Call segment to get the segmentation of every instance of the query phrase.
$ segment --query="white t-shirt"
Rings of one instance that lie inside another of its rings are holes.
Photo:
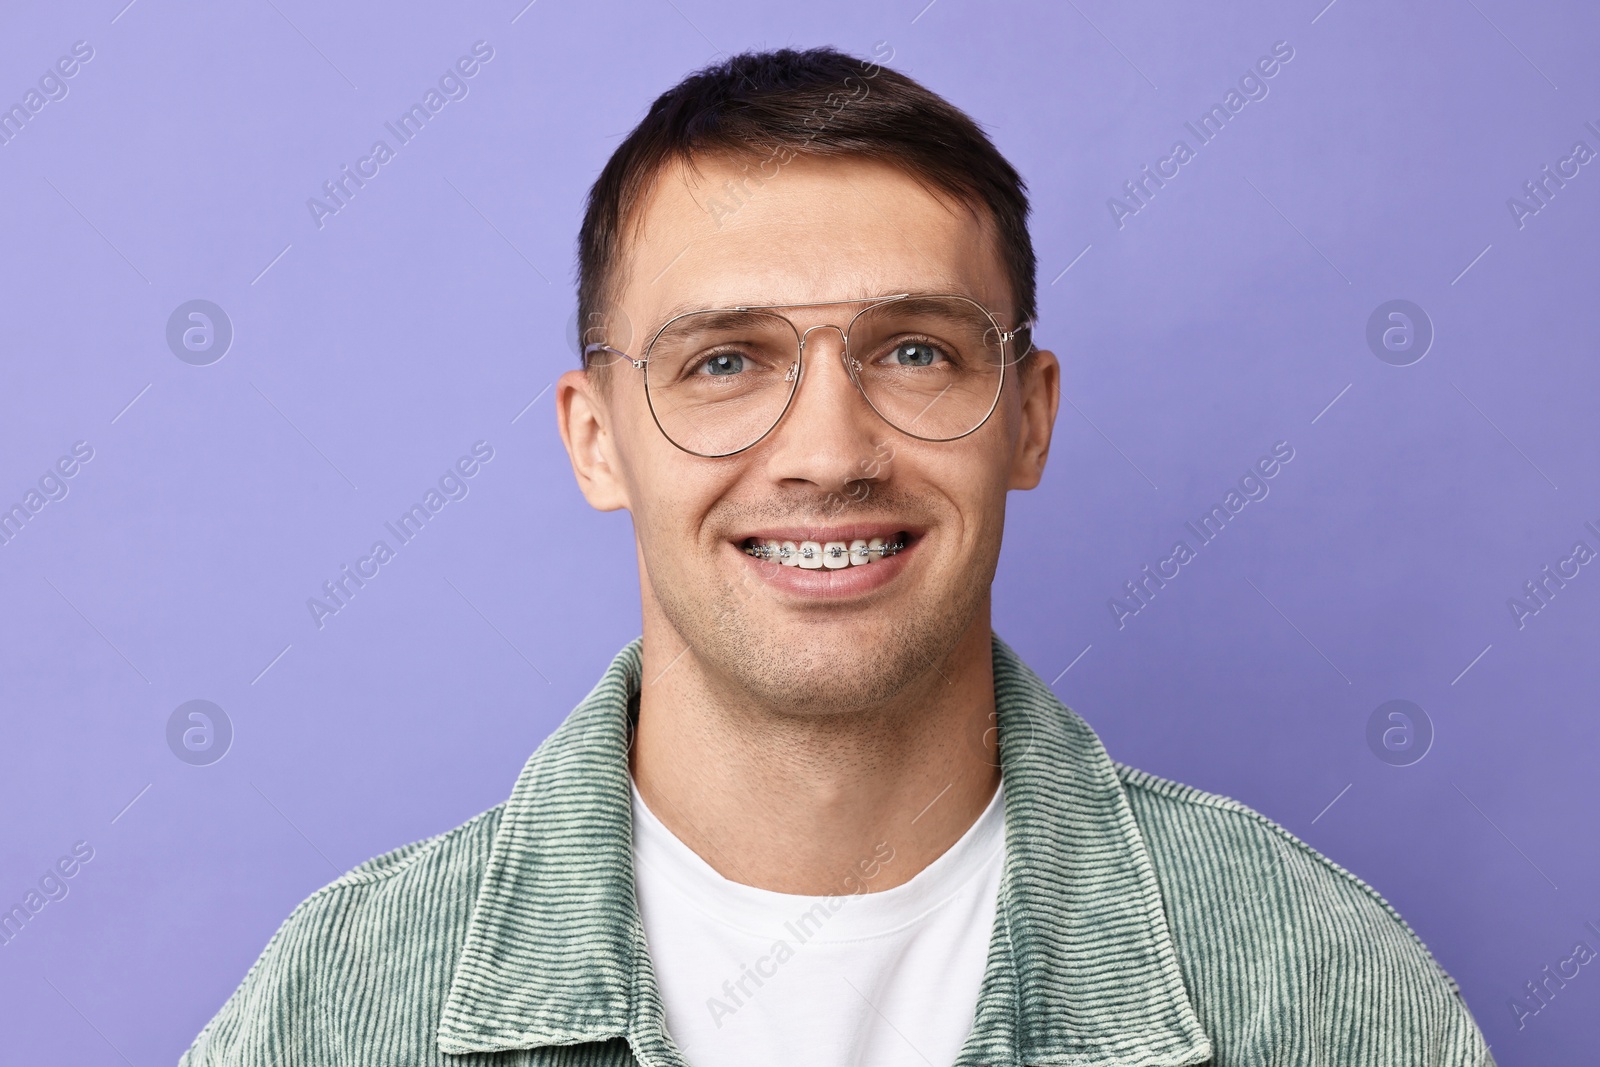
[[[725,879],[668,830],[633,790],[635,879],[648,948],[664,1003],[668,1032],[693,1067],[846,1067],[945,1067],[953,1063],[970,1029],[986,962],[1004,856],[1003,793],[999,788],[984,813],[950,849],[906,883],[874,893],[871,882],[895,864],[892,836],[858,864],[858,873],[833,896],[792,895],[755,888]]]

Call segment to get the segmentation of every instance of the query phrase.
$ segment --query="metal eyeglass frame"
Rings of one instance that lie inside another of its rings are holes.
[[[804,371],[805,346],[810,333],[818,329],[832,329],[842,337],[841,359],[851,380],[870,408],[894,430],[920,440],[938,442],[960,440],[982,428],[996,409],[1004,389],[1008,361],[1004,359],[1004,347],[1033,326],[1031,319],[1009,330],[1001,327],[992,312],[979,302],[964,294],[946,293],[902,293],[887,296],[801,303],[742,306],[700,309],[681,313],[670,318],[655,331],[646,347],[646,357],[638,358],[602,342],[585,344],[583,354],[586,369],[591,354],[604,351],[620,358],[644,373],[645,395],[653,420],[664,437],[681,451],[703,458],[723,458],[737,454],[757,445],[774,431],[782,421],[799,390]],[[792,372],[794,380],[784,405],[768,428],[747,444],[726,452],[714,453],[697,452],[680,444],[662,426],[650,395],[648,380],[649,354],[657,340],[673,323],[690,316],[716,312],[780,311],[786,309],[833,306],[867,302],[841,330],[837,324],[818,323],[802,330],[787,317],[781,315],[794,331],[798,342],[798,359]],[[850,354],[849,333],[861,316],[883,305],[913,297],[920,298],[952,298],[966,301],[983,312],[997,332],[1002,349],[1001,377],[989,409],[971,429],[952,437],[940,438],[925,437],[901,428],[879,409],[867,393],[858,376],[859,364]]]

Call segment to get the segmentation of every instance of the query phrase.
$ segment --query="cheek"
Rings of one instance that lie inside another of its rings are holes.
[[[629,509],[637,515],[651,507],[654,495],[651,490],[660,484],[661,479],[669,476],[678,451],[660,433],[654,422],[638,382],[630,378],[611,382],[612,393],[607,402],[612,447],[618,473],[629,497]],[[613,374],[630,373],[613,370]]]
[[[961,465],[962,476],[959,484],[962,495],[959,501],[964,539],[973,549],[987,556],[997,554],[1002,533],[1013,459],[1019,436],[1019,412],[1005,410],[1003,405],[992,418],[992,434],[980,431],[971,442],[972,447]]]
[[[946,546],[938,555],[954,565],[988,537],[986,530],[1004,504],[1005,480],[1003,439],[985,428],[969,437],[950,442],[905,442],[896,452],[893,474],[894,490],[920,502],[917,510],[933,521],[939,542]]]
[[[1023,425],[1023,391],[1020,371],[1015,368],[1008,370],[1008,377],[1001,400],[991,420],[1002,422],[1002,436],[1008,448],[1014,449],[1020,439]]]
[[[628,507],[641,540],[647,543],[660,562],[671,563],[660,550],[700,540],[706,516],[737,480],[742,466],[734,460],[708,460],[685,453],[670,443],[659,431],[645,408],[640,417],[628,420],[615,441],[621,476],[628,496]]]
[[[993,418],[998,424],[994,442],[1001,456],[997,460],[997,468],[1005,472],[1006,488],[1031,488],[1037,484],[1040,472],[1035,469],[1037,456],[1033,448],[1039,443],[1041,428],[1037,419],[1051,419],[1037,404],[1031,409],[1025,408],[1022,382],[1019,378],[1007,381],[1007,389]],[[1047,425],[1043,429],[1046,441],[1051,428]],[[1026,442],[1027,456],[1022,455]],[[1027,460],[1019,467],[1019,460]]]
[[[981,507],[991,511],[997,500],[1003,502],[1011,480],[1012,466],[1021,440],[1024,421],[1019,391],[1011,388],[1010,383],[989,420],[980,430],[957,444],[964,446],[960,458],[961,480],[968,502],[967,507]]]

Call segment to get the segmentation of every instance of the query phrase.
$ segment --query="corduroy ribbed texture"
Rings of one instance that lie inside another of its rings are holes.
[[[1368,886],[1249,807],[1114,763],[1090,729],[996,636],[994,666],[1007,822],[1005,868],[983,985],[958,1066],[1177,1067],[1492,1067],[1492,1060],[1457,988],[1398,914]],[[621,651],[595,689],[529,759],[507,802],[446,833],[373,859],[313,894],[286,919],[242,982],[186,1053],[179,1067],[415,1067],[444,1064],[687,1067],[668,1035],[634,897],[627,756],[629,703],[640,685],[640,641]]]

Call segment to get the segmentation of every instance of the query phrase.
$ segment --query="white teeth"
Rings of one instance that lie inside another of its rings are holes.
[[[882,537],[874,537],[869,541],[862,539],[829,542],[805,541],[800,542],[750,538],[743,546],[744,551],[757,559],[770,562],[775,560],[782,565],[812,569],[838,569],[869,564],[877,560],[897,553],[906,547],[906,539],[902,538],[889,543]]]
[[[804,541],[799,544],[799,566],[804,569],[820,569],[824,567],[823,552],[823,547],[820,543],[813,541]]]

